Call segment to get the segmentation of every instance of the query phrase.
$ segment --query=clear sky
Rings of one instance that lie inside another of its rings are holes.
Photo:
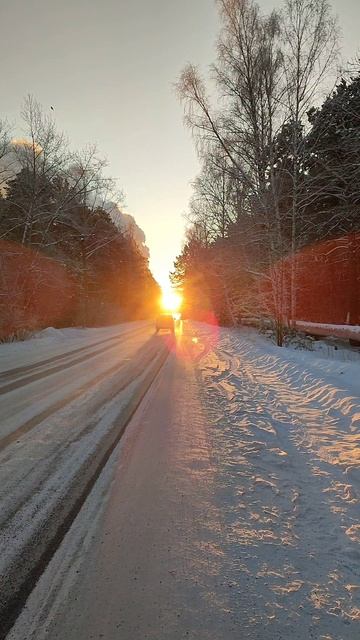
[[[197,173],[198,165],[190,134],[183,126],[182,111],[172,87],[185,63],[194,62],[205,72],[214,58],[218,23],[214,0],[10,0],[0,0],[0,54],[2,83],[0,116],[6,116],[16,124],[23,96],[30,92],[47,108],[53,107],[58,127],[67,133],[76,148],[90,142],[97,142],[100,152],[109,160],[109,172],[125,191],[128,212],[133,214],[145,233],[151,256],[150,265],[159,282],[164,282],[175,257],[181,251],[185,222],[184,217],[191,191],[190,183]],[[333,5],[339,16],[344,35],[344,53],[347,58],[355,54],[359,46],[360,0],[333,0]],[[260,0],[259,4],[267,10],[278,4],[275,0]]]

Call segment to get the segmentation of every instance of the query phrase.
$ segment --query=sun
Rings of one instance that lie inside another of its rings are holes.
[[[163,290],[161,301],[161,305],[164,311],[171,313],[175,313],[178,312],[181,306],[183,299],[182,295],[170,288],[167,288]]]

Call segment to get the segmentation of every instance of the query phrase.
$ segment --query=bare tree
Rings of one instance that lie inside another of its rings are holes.
[[[0,119],[0,197],[4,189],[4,187],[9,176],[11,171],[11,162],[9,157],[10,145],[10,138],[11,140],[10,131],[11,133],[10,127],[7,121],[3,119]]]
[[[2,237],[10,237],[15,238],[24,245],[30,244],[40,246],[44,244],[43,236],[47,221],[51,215],[49,204],[52,200],[51,193],[54,181],[64,171],[68,158],[67,142],[63,134],[57,133],[53,120],[43,114],[40,106],[30,95],[24,102],[22,113],[24,125],[24,134],[22,138],[13,139],[9,148],[10,168],[7,164],[6,186],[8,206],[6,225],[2,232]]]
[[[236,207],[233,175],[232,168],[227,157],[223,154],[209,154],[204,157],[202,171],[193,183],[193,188],[194,192],[190,204],[190,213],[188,217],[190,222],[202,225],[204,233],[204,239],[209,242],[219,237],[225,239],[229,225],[236,220]]]
[[[300,135],[301,125],[307,112],[324,90],[323,80],[327,80],[328,73],[337,57],[338,30],[336,21],[332,14],[329,0],[285,0],[283,15],[284,65],[286,96],[288,119],[292,124],[292,136],[288,153],[292,155],[292,167],[291,232],[291,318],[294,323],[296,319],[296,254],[298,247],[299,219],[306,203],[306,198],[301,193],[300,176],[301,168],[300,163],[302,139]]]
[[[95,146],[89,146],[80,152],[72,152],[64,135],[57,132],[54,120],[45,114],[38,102],[30,96],[24,102],[22,113],[24,124],[24,138],[12,140],[10,147],[10,155],[12,160],[11,175],[7,174],[4,220],[0,226],[2,240],[14,240],[19,244],[31,248],[32,261],[28,260],[28,272],[32,273],[33,285],[31,295],[35,296],[47,280],[49,274],[40,270],[45,263],[38,257],[44,253],[71,270],[78,277],[83,294],[82,299],[86,300],[90,270],[89,265],[92,256],[120,237],[103,207],[106,201],[115,199],[115,182],[105,175],[106,161],[99,157]],[[3,244],[10,250],[11,245]]]
[[[295,253],[299,244],[300,227],[299,218],[306,204],[306,193],[299,185],[302,118],[312,103],[321,84],[329,70],[336,54],[336,24],[332,17],[327,0],[286,0],[283,11],[264,16],[252,0],[218,0],[223,28],[219,39],[217,64],[212,67],[217,93],[217,109],[213,108],[203,82],[194,66],[189,64],[181,75],[177,88],[185,107],[185,121],[193,131],[201,159],[224,157],[231,170],[235,186],[227,203],[227,211],[235,201],[237,224],[244,216],[244,228],[250,229],[247,221],[253,222],[249,240],[253,244],[258,263],[250,266],[251,270],[269,274],[287,253],[292,253],[291,309],[293,316],[296,303],[296,276]],[[285,316],[289,316],[287,282],[284,276],[270,278],[274,289],[273,306],[278,328],[279,343]],[[199,219],[199,211],[204,219],[204,209],[208,192],[199,201],[195,200],[195,218]],[[279,175],[287,181],[286,194]],[[281,159],[279,157],[279,135],[282,139]],[[199,192],[201,177],[196,183],[195,195]],[[263,243],[263,252],[258,251],[259,243]],[[282,134],[287,127],[287,136]],[[194,200],[191,206],[194,214]]]
[[[186,111],[186,123],[193,129],[201,156],[205,155],[205,149],[210,156],[222,155],[231,167],[232,181],[232,204],[228,199],[227,208],[234,206],[237,222],[243,215],[247,223],[250,217],[255,226],[248,240],[256,245],[254,252],[258,254],[257,247],[261,237],[267,242],[268,250],[263,256],[265,263],[260,270],[267,268],[284,251],[280,221],[269,195],[269,168],[273,138],[284,117],[284,89],[279,15],[274,12],[268,17],[262,16],[257,5],[249,0],[221,0],[219,4],[223,26],[218,48],[218,62],[213,68],[215,81],[220,98],[218,110],[212,109],[202,81],[193,66],[186,67],[178,84],[178,90]],[[276,241],[270,240],[276,235]]]

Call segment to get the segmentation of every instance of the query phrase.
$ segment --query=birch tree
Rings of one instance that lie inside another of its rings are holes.
[[[338,30],[336,21],[332,14],[330,2],[326,0],[286,0],[283,11],[284,70],[287,119],[292,125],[292,137],[290,141],[288,152],[292,159],[292,193],[290,215],[291,219],[291,317],[294,322],[296,318],[296,254],[298,247],[299,224],[301,219],[301,215],[306,205],[303,192],[301,193],[300,162],[302,139],[300,132],[307,112],[324,90],[324,83],[337,57]]]
[[[10,147],[10,127],[8,123],[5,119],[0,119],[0,196],[2,195],[4,190],[4,186],[9,175],[10,165],[9,153]]]
[[[301,142],[302,119],[315,97],[317,88],[328,72],[336,52],[336,28],[327,0],[286,0],[282,11],[263,16],[257,5],[249,0],[218,0],[222,29],[218,45],[218,58],[213,70],[217,98],[217,108],[213,107],[204,83],[194,65],[188,65],[184,70],[177,85],[179,94],[185,109],[185,121],[194,134],[200,158],[222,154],[232,168],[238,198],[237,209],[237,223],[250,217],[253,228],[248,240],[254,243],[254,253],[259,257],[258,245],[262,243],[261,264],[252,265],[252,270],[269,274],[289,251],[293,256],[290,298],[290,312],[287,307],[286,277],[270,277],[274,291],[273,310],[278,328],[278,336],[281,343],[282,325],[287,314],[293,315],[296,305],[296,278],[295,253],[298,246],[299,220],[305,205],[299,194],[299,149]],[[286,161],[279,172],[278,148],[280,136],[288,143],[282,154]],[[288,184],[286,196],[278,176],[286,174]],[[287,137],[283,135],[285,129],[293,135]]]

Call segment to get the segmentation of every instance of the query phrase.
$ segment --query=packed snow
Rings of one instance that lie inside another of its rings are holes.
[[[0,429],[0,608],[3,615],[5,605],[27,579],[47,548],[57,536],[62,524],[94,475],[113,445],[167,356],[166,345],[155,339],[152,325],[146,321],[100,330],[47,330],[38,337],[22,343],[3,346],[6,356],[6,370],[0,373],[0,410],[2,417]]]

